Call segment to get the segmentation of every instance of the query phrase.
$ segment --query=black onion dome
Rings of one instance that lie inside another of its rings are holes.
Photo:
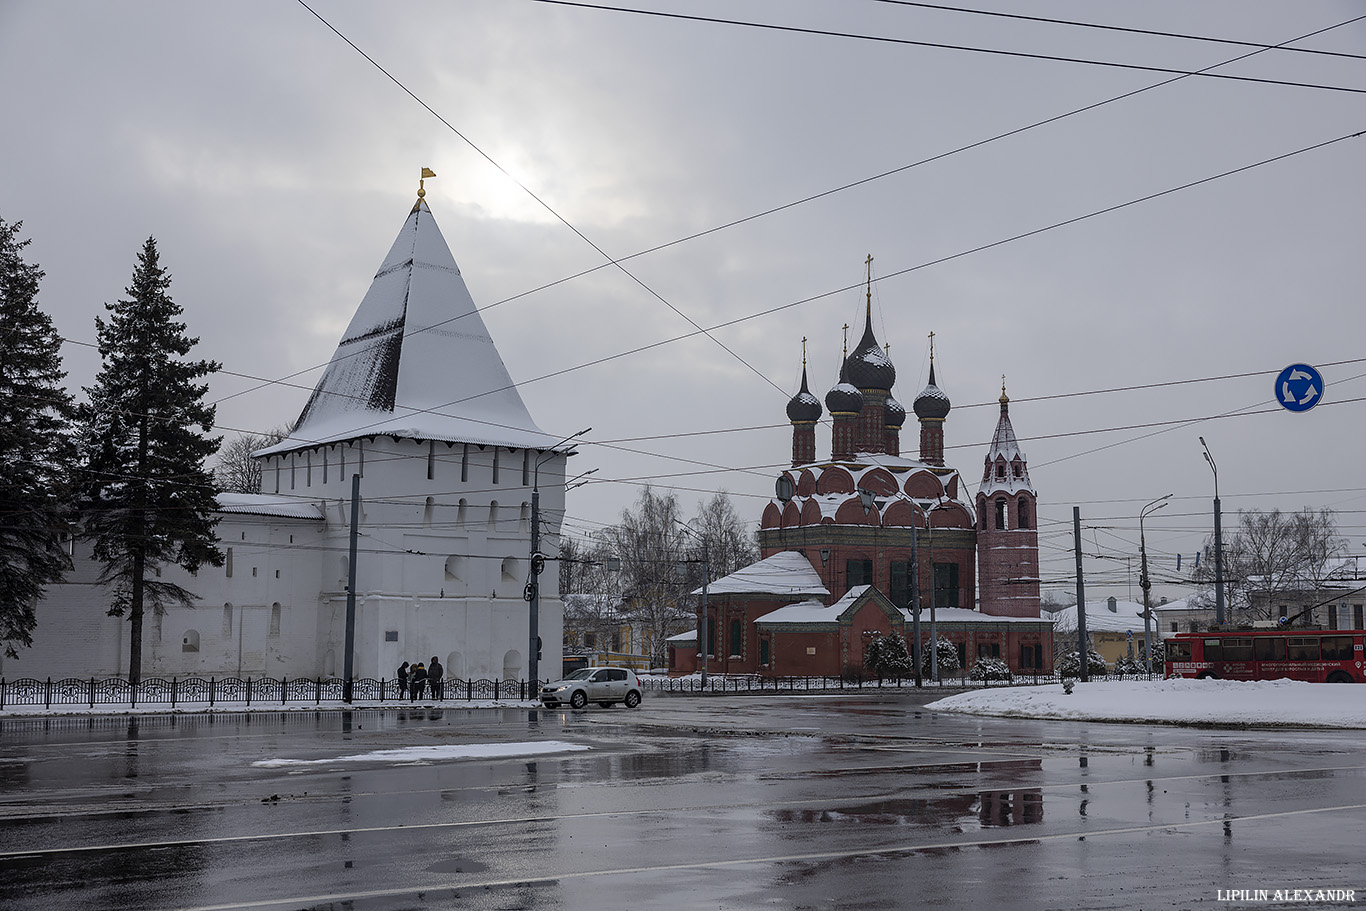
[[[804,365],[800,391],[790,399],[786,407],[786,411],[790,421],[794,423],[805,422],[813,423],[819,420],[823,413],[820,401],[809,391],[806,370]]]
[[[861,413],[864,403],[864,398],[860,390],[849,382],[847,374],[847,367],[842,366],[839,381],[826,395],[825,402],[827,409],[833,414],[838,412],[853,413]]]
[[[889,395],[885,402],[885,422],[886,426],[891,427],[900,428],[904,425],[907,415],[905,408],[895,399]]]
[[[883,349],[878,344],[871,327],[871,315],[869,311],[864,333],[859,344],[846,360],[849,381],[859,389],[874,389],[890,391],[895,381],[896,371]]]
[[[935,384],[934,368],[931,362],[928,386],[916,397],[913,403],[913,409],[919,419],[944,419],[951,410],[951,403],[947,395]]]

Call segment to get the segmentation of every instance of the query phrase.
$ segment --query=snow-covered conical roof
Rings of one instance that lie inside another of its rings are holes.
[[[540,430],[532,420],[470,295],[456,263],[425,201],[419,198],[383,262],[289,438],[257,455],[276,454],[315,445],[383,434],[406,438],[547,449],[558,440]]]
[[[919,393],[913,403],[913,409],[920,420],[935,419],[942,420],[946,418],[951,409],[951,403],[947,395],[936,384],[933,361],[931,358],[928,383],[924,390]]]
[[[819,420],[823,414],[820,402],[809,390],[806,367],[804,363],[800,391],[787,403],[786,412],[790,421],[794,423],[811,423]]]
[[[1020,448],[1008,412],[1009,399],[1003,387],[1000,403],[1000,414],[990,447],[986,456],[983,480],[979,488],[979,493],[986,494],[1002,491],[1013,493],[1023,491],[1034,493],[1029,477],[1026,457]],[[1007,470],[1005,479],[996,478],[991,467],[1000,461],[1011,465],[1018,460],[1022,473],[1018,476]]]

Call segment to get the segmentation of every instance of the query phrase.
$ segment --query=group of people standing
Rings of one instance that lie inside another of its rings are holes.
[[[440,700],[444,697],[444,670],[437,657],[433,656],[429,665],[425,665],[420,661],[414,664],[405,661],[397,670],[397,679],[400,696],[407,693],[412,701],[416,701],[423,696],[425,690],[430,689],[431,699]]]

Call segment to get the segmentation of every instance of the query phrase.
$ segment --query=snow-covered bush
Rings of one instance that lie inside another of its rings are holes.
[[[1009,682],[1013,680],[1013,676],[1006,662],[996,658],[979,658],[972,668],[969,678],[975,681],[987,681],[1000,680]]]
[[[1148,673],[1143,664],[1139,659],[1125,656],[1117,660],[1114,669],[1114,673],[1120,675],[1142,675]]]
[[[865,669],[873,675],[884,678],[906,678],[913,674],[914,662],[907,649],[905,639],[894,633],[873,638],[866,650],[864,660]]]
[[[1080,659],[1079,652],[1072,651],[1057,661],[1056,669],[1060,677],[1080,677]],[[1088,651],[1088,675],[1104,675],[1108,673],[1108,667],[1103,658],[1093,651]]]
[[[938,668],[941,677],[955,673],[960,669],[959,656],[957,646],[950,640],[941,636],[937,638]],[[927,677],[931,675],[932,666],[931,662],[932,656],[928,641],[922,649],[922,674]]]

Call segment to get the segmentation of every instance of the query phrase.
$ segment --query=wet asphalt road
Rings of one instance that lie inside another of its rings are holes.
[[[1354,889],[1354,899],[1314,903],[1316,907],[1366,908],[1366,732],[1217,730],[972,718],[927,712],[916,696],[653,699],[638,710],[407,710],[140,718],[0,719],[0,908],[51,909],[577,909],[1223,908],[1304,906],[1298,902],[1226,901],[1221,889]],[[528,758],[319,764],[289,770],[254,767],[260,758],[324,759],[400,746],[556,739],[591,746],[591,751]]]

